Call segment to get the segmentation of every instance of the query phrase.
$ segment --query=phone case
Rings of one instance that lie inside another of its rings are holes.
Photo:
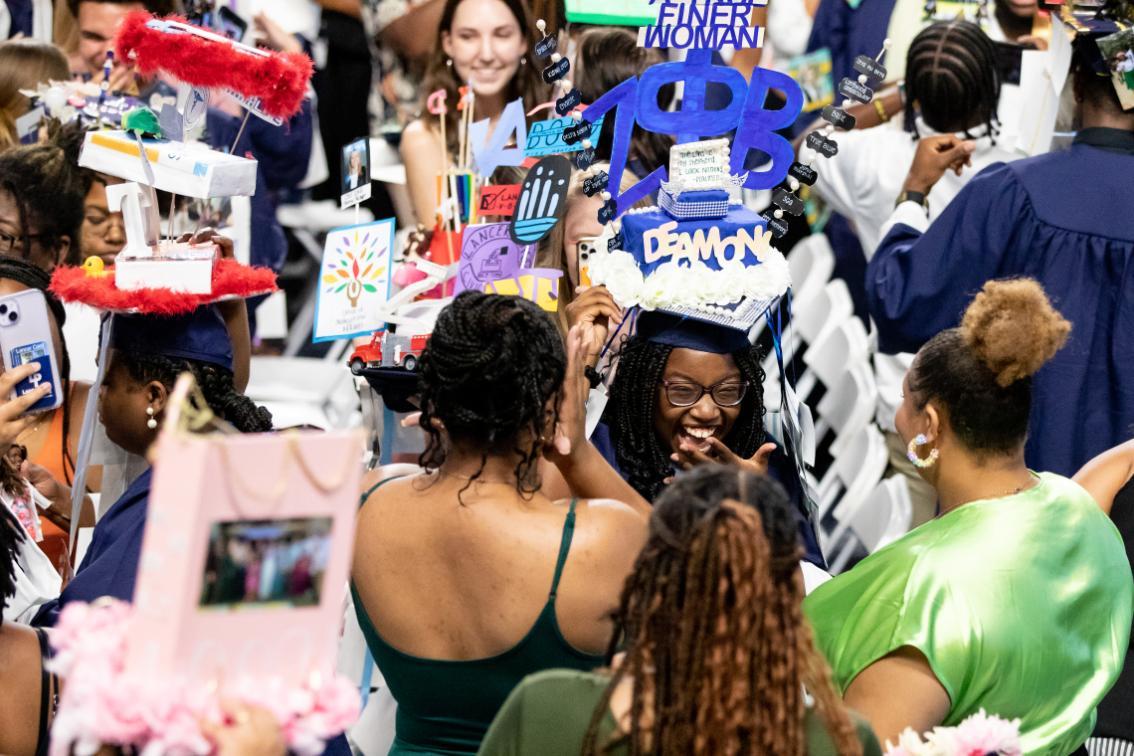
[[[51,391],[28,409],[30,413],[48,411],[58,408],[63,401],[62,380],[54,347],[53,336],[46,300],[42,292],[34,289],[0,297],[0,349],[2,353],[4,370],[10,370],[30,362],[38,362],[41,370],[14,386],[12,400],[27,393],[45,382],[51,385]]]

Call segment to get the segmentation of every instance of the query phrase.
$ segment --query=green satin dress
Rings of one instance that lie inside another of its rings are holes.
[[[952,703],[943,725],[954,725],[981,709],[1004,718],[1021,718],[1021,739],[1024,753],[1069,754],[1085,741],[1094,727],[1096,705],[1115,682],[1122,666],[1130,634],[1134,583],[1119,532],[1084,489],[1065,477],[1044,473],[1035,487],[1010,497],[971,502],[923,525],[861,561],[855,568],[816,589],[803,604],[814,629],[817,644],[830,662],[837,687],[844,692],[860,672],[891,652],[908,645],[923,653]]]

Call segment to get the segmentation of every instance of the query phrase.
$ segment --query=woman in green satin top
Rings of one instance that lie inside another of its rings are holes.
[[[803,604],[846,702],[869,719],[881,741],[892,740],[907,726],[923,733],[938,725],[954,725],[979,710],[1019,720],[1024,753],[1069,754],[1091,735],[1097,705],[1121,671],[1130,630],[1134,583],[1117,530],[1081,486],[1061,476],[1028,471],[1023,450],[1031,401],[1031,377],[1065,342],[1071,326],[1051,307],[1038,283],[1026,279],[988,283],[966,311],[961,327],[941,333],[921,348],[908,375],[896,424],[922,477],[937,489],[940,516],[866,558],[853,569],[818,588]]]
[[[798,562],[801,552],[792,505],[780,486],[766,477],[728,467],[705,466],[677,479],[657,500],[651,516],[648,540],[625,584],[617,617],[625,650],[611,675],[558,670],[526,678],[503,705],[480,748],[481,756],[655,753],[709,756],[726,753],[825,756],[879,756],[880,748],[868,724],[849,715],[833,688],[802,616],[803,581]]]

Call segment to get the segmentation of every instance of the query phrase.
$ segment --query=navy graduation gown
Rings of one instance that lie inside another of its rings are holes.
[[[44,605],[33,620],[35,626],[53,626],[62,607],[72,601],[90,602],[105,595],[127,601],[132,601],[140,555],[152,478],[152,467],[136,478],[96,525],[91,542],[74,577],[56,600]]]
[[[1132,437],[1134,425],[1134,209],[1134,132],[1092,127],[1082,130],[1069,150],[989,167],[974,177],[924,234],[905,224],[897,223],[883,240],[867,269],[867,295],[883,353],[914,352],[938,331],[955,326],[972,298],[989,279],[1026,276],[1039,280],[1055,306],[1073,325],[1067,345],[1035,377],[1026,459],[1031,468],[1070,476],[1095,455]]]

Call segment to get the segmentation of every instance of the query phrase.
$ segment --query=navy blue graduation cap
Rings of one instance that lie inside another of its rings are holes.
[[[232,371],[234,359],[231,341],[224,323],[216,309],[211,306],[203,306],[187,315],[168,317],[123,314],[115,315],[112,327],[111,344],[115,349],[144,354],[156,354],[169,357],[213,364]]]
[[[683,348],[718,354],[730,354],[747,349],[750,345],[746,332],[738,329],[698,319],[661,311],[643,311],[637,319],[637,335],[651,341],[677,348]]]

